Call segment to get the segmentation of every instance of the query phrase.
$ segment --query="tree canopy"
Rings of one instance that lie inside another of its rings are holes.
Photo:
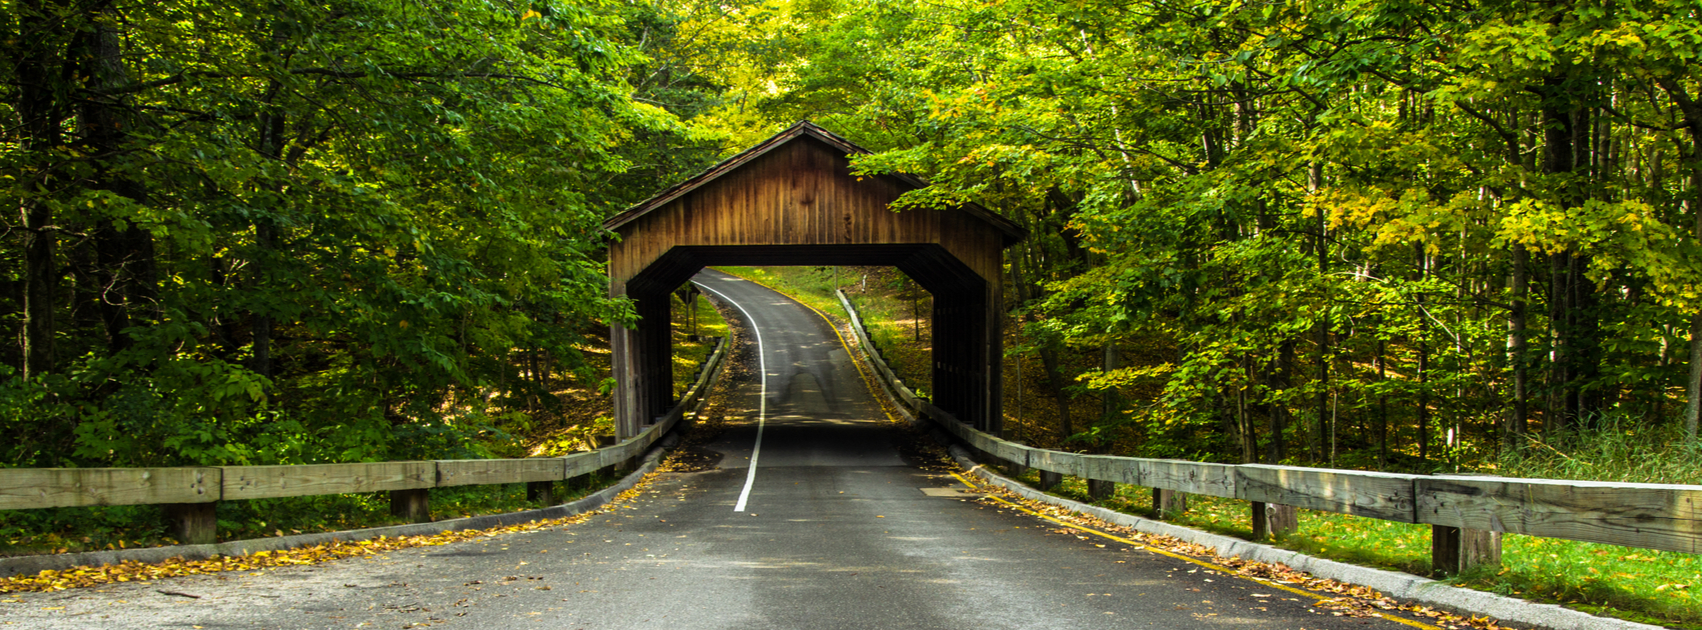
[[[1038,354],[1058,394],[1062,434],[1087,449],[1114,439],[1151,454],[1276,462],[1333,462],[1348,449],[1419,470],[1459,457],[1466,435],[1480,451],[1523,448],[1530,438],[1623,418],[1651,425],[1682,421],[1695,436],[1702,365],[1702,201],[1702,108],[1697,101],[1702,15],[1688,2],[1299,2],[949,1],[781,4],[800,28],[764,65],[781,71],[746,85],[758,127],[808,115],[882,151],[859,162],[865,172],[905,171],[927,176],[935,186],[906,197],[904,212],[971,200],[1000,210],[1035,234],[1006,257],[1023,328],[1016,355]],[[1068,398],[1103,401],[1086,415]]]
[[[2,0],[0,182],[19,206],[0,243],[6,286],[0,317],[18,338],[0,350],[0,424],[31,439],[8,444],[11,465],[295,462],[403,457],[458,448],[527,390],[513,353],[536,351],[572,371],[595,323],[629,321],[630,309],[605,295],[599,220],[730,151],[807,117],[876,150],[858,169],[923,175],[935,185],[907,195],[895,211],[918,212],[970,200],[1003,213],[1035,235],[1007,253],[1015,356],[1037,358],[1057,407],[1049,430],[1062,444],[1166,456],[1424,469],[1612,420],[1686,425],[1694,440],[1702,379],[1702,76],[1702,19],[1695,4],[1673,0],[1251,3],[1231,0],[1084,0],[519,2]]]
[[[541,385],[519,378],[515,352],[540,351],[566,371],[581,369],[582,333],[632,316],[605,296],[600,220],[647,190],[627,173],[691,168],[692,131],[647,95],[645,35],[673,24],[657,7],[600,2],[178,1],[7,0],[2,11],[5,66],[0,67],[0,184],[19,206],[0,246],[8,288],[0,312],[21,341],[0,351],[0,426],[22,439],[7,444],[10,465],[139,465],[289,463],[449,456],[469,450],[468,436],[488,429],[513,407],[502,402]],[[645,147],[659,143],[677,147],[671,164],[655,164]]]

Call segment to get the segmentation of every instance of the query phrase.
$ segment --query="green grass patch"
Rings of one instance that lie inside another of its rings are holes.
[[[709,300],[700,295],[689,302],[682,302],[676,295],[671,301],[671,315],[673,347],[673,392],[676,397],[683,395],[693,382],[698,370],[710,354],[717,339],[724,338],[728,335],[727,323]]]
[[[834,272],[832,267],[715,267],[718,271],[756,282],[780,292],[821,312],[842,317],[844,312],[835,296]],[[841,282],[849,282],[853,277],[847,272],[839,278]]]

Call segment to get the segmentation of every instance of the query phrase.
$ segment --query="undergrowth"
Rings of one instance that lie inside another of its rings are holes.
[[[132,548],[177,544],[170,535],[162,505],[124,505],[13,510],[0,510],[0,557]],[[216,508],[219,540],[237,540],[395,525],[407,522],[390,514],[388,493],[371,493],[309,496],[219,502]],[[552,415],[549,421],[515,421],[506,428],[511,432],[491,436],[490,452],[506,456],[557,456],[593,448],[614,433],[607,395],[587,396],[576,390],[554,392],[569,407],[585,407]],[[709,301],[699,297],[690,304],[674,299],[673,327],[675,336],[674,389],[677,395],[687,389],[718,338],[727,336],[727,324]],[[433,488],[430,494],[431,514],[438,519],[494,514],[545,507],[527,500],[524,484]],[[557,502],[570,501],[607,486],[615,479],[602,474],[556,485]],[[689,337],[694,335],[688,309],[696,309],[696,340]]]

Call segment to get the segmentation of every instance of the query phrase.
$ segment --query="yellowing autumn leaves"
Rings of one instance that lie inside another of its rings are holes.
[[[160,563],[124,562],[114,565],[42,571],[36,574],[0,578],[0,594],[27,592],[57,591],[129,582],[145,582],[165,578],[232,571],[253,571],[288,566],[310,565],[344,558],[376,555],[381,553],[416,547],[443,545],[503,534],[533,531],[580,523],[601,512],[594,511],[555,519],[541,519],[520,524],[486,529],[447,531],[430,535],[389,537],[383,536],[367,540],[338,542],[278,551],[261,551],[245,556],[218,556],[203,560],[171,559]],[[615,504],[636,494],[641,486],[621,494]]]

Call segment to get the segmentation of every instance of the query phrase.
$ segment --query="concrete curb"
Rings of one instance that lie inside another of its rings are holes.
[[[0,577],[87,566],[100,566],[125,562],[158,563],[174,558],[197,560],[220,556],[242,556],[261,551],[277,551],[338,542],[367,540],[383,536],[392,537],[438,534],[442,532],[507,526],[538,520],[560,518],[589,512],[609,503],[619,494],[635,486],[643,477],[656,469],[663,453],[678,443],[678,435],[670,433],[645,455],[637,469],[612,486],[575,501],[557,506],[510,513],[479,516],[423,523],[247,540],[201,545],[188,545],[4,558],[0,558]]]
[[[1320,577],[1373,588],[1396,600],[1413,602],[1460,614],[1483,616],[1524,626],[1557,630],[1662,630],[1663,627],[1593,615],[1551,604],[1543,604],[1449,585],[1427,578],[1307,556],[1296,552],[1135,516],[1050,495],[1005,477],[971,460],[967,449],[948,442],[950,450],[957,463],[972,474],[1026,498],[1065,508],[1144,533],[1169,536],[1188,542],[1214,548],[1219,556],[1282,564]]]

